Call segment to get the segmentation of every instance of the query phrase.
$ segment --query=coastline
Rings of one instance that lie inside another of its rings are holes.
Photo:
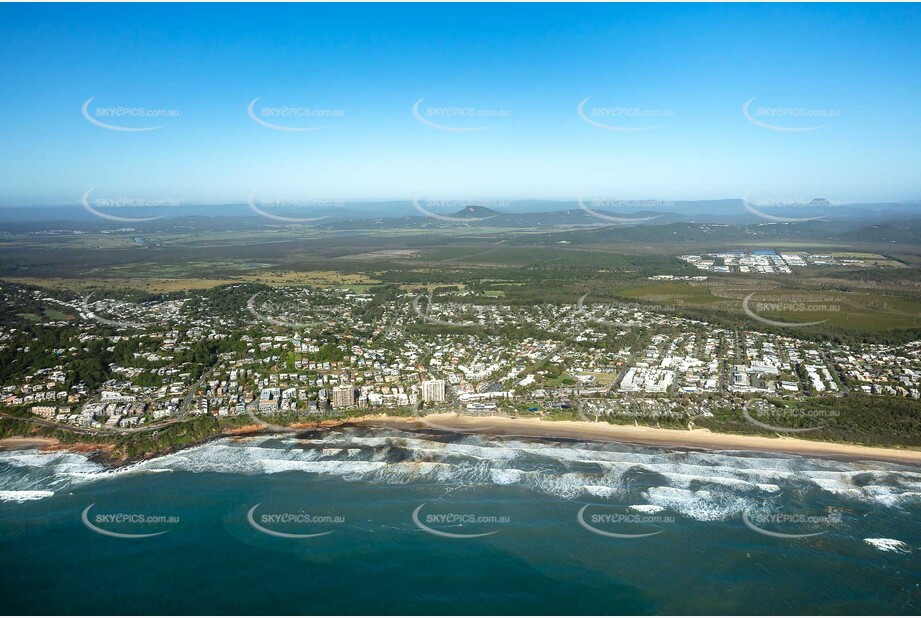
[[[805,440],[800,438],[759,436],[713,432],[707,429],[682,430],[586,421],[545,421],[538,418],[514,418],[499,416],[473,417],[445,413],[429,415],[423,418],[386,416],[366,417],[353,423],[365,426],[382,425],[387,426],[454,430],[489,435],[612,441],[646,446],[698,448],[710,450],[748,451],[789,454],[849,460],[872,460],[921,465],[921,450],[913,450]]]
[[[57,438],[43,437],[9,437],[0,439],[0,450],[17,450],[35,448],[40,448],[44,449],[54,447],[61,443]]]
[[[921,465],[921,450],[867,446],[854,444],[814,441],[784,436],[775,437],[713,432],[704,428],[683,430],[631,425],[619,425],[602,422],[561,420],[547,421],[538,417],[514,418],[503,416],[469,416],[445,413],[427,415],[423,417],[390,415],[381,413],[295,424],[287,429],[294,435],[337,428],[348,425],[416,430],[438,430],[494,436],[617,442],[641,446],[687,448],[720,451],[745,451],[818,457],[850,461],[865,460]],[[44,452],[65,451],[86,454],[113,468],[192,447],[220,438],[241,438],[256,435],[278,433],[277,429],[255,423],[221,431],[219,434],[178,447],[136,458],[113,457],[111,445],[96,443],[64,443],[55,438],[15,436],[0,439],[0,450],[39,449]]]

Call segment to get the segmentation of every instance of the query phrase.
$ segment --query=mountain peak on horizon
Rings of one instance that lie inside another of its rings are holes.
[[[502,213],[487,207],[474,204],[469,204],[451,216],[462,218],[478,218],[495,216]]]

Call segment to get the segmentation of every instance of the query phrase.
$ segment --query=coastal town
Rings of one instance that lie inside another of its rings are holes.
[[[16,359],[35,359],[30,369],[0,387],[0,406],[26,412],[50,425],[111,432],[143,431],[192,416],[247,417],[256,422],[291,423],[306,419],[385,412],[423,416],[434,411],[481,415],[490,414],[542,416],[568,410],[593,419],[615,416],[664,418],[686,416],[690,408],[698,416],[763,397],[792,402],[805,397],[844,398],[853,393],[921,399],[921,341],[901,345],[818,343],[794,335],[725,328],[675,315],[669,307],[589,302],[585,297],[571,304],[524,306],[489,302],[466,290],[447,291],[436,300],[424,290],[404,290],[382,302],[371,293],[337,288],[277,288],[263,292],[230,285],[223,294],[137,303],[98,297],[64,298],[40,290],[6,289],[3,300],[8,304],[27,302],[57,308],[54,316],[41,318],[41,327],[62,334],[47,351],[23,343],[19,329],[5,326],[0,331],[0,350]],[[105,350],[112,359],[93,383],[80,370],[81,351]]]

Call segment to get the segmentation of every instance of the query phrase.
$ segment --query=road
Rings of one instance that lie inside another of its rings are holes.
[[[180,421],[184,420],[187,414],[192,401],[196,392],[201,385],[208,379],[217,366],[215,365],[205,371],[196,383],[190,387],[189,391],[182,401],[177,418]]]
[[[515,385],[528,374],[528,372],[541,366],[559,350],[563,343],[561,342],[552,346],[552,348],[535,362],[523,369],[514,379]],[[564,312],[560,317],[549,325],[546,330],[549,333],[553,332],[556,327],[565,319],[576,313],[578,309]]]

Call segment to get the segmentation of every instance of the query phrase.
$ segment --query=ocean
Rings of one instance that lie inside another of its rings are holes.
[[[0,597],[5,614],[921,614],[921,467],[869,461],[848,462],[789,455],[644,447],[617,443],[488,436],[346,426],[321,432],[223,439],[112,471],[80,454],[29,449],[0,451]]]

